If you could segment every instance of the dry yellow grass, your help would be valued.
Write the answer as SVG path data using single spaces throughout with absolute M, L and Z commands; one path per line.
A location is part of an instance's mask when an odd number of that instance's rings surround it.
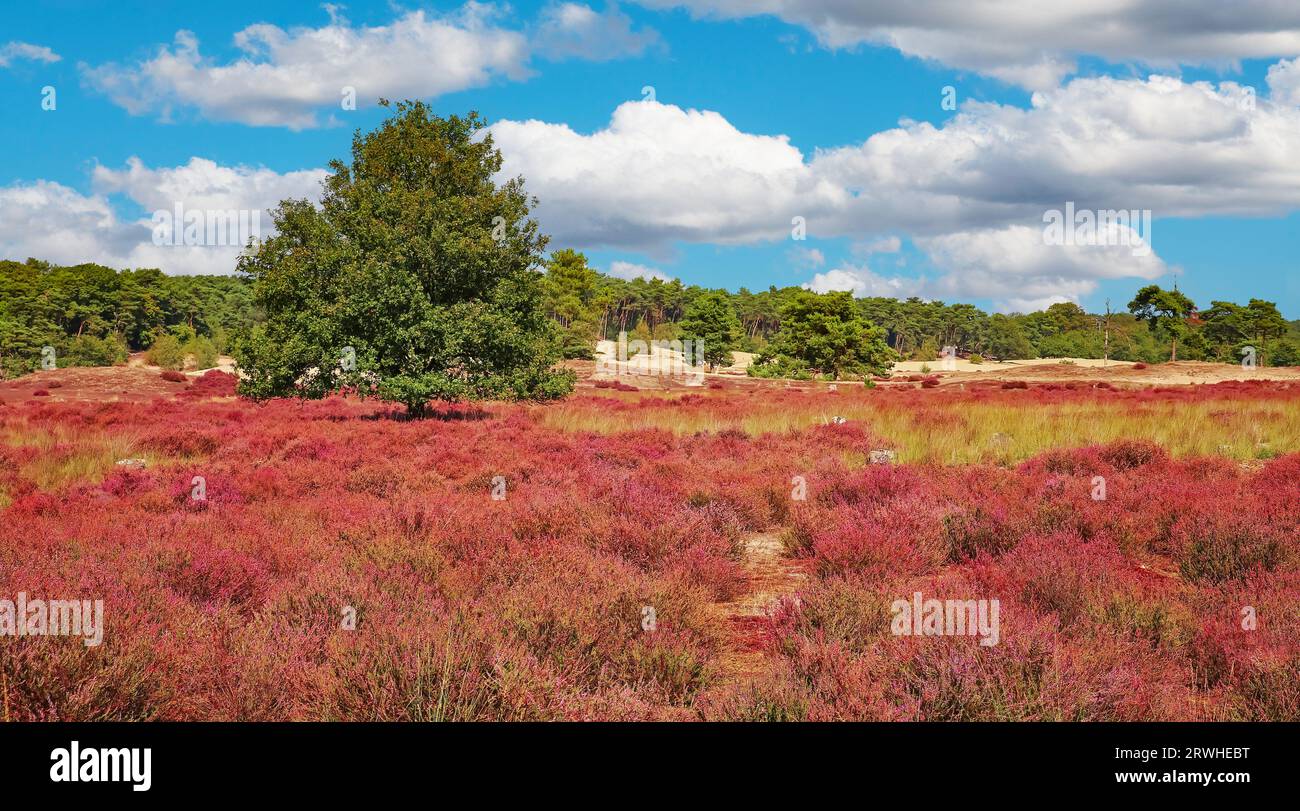
M 110 434 L 100 431 L 75 428 L 60 424 L 46 427 L 8 426 L 0 430 L 0 444 L 22 448 L 36 448 L 36 457 L 20 466 L 20 474 L 46 492 L 75 482 L 98 483 L 122 458 L 150 458 L 136 451 L 137 437 L 131 434 Z M 6 498 L 6 494 L 0 493 L 0 501 Z
M 609 434 L 641 429 L 658 429 L 681 435 L 737 429 L 751 436 L 796 431 L 831 422 L 836 415 L 866 427 L 886 447 L 896 450 L 900 461 L 957 464 L 977 462 L 1018 462 L 1053 448 L 1082 446 L 1124 439 L 1144 439 L 1160 444 L 1175 456 L 1218 455 L 1242 461 L 1300 450 L 1300 407 L 1290 401 L 1245 398 L 1197 401 L 1111 401 L 1104 399 L 1053 403 L 1034 401 L 1006 402 L 937 398 L 918 408 L 915 402 L 874 394 L 844 398 L 808 395 L 807 402 L 773 401 L 760 394 L 750 397 L 710 396 L 705 403 L 682 407 L 662 407 L 615 410 L 582 398 L 541 409 L 538 417 L 545 426 L 564 431 Z M 618 398 L 630 402 L 644 399 L 671 400 L 680 396 L 660 392 L 618 393 Z

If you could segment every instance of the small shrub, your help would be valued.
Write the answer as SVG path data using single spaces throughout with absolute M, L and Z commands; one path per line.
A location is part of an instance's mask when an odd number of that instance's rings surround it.
M 162 334 L 157 336 L 146 353 L 146 359 L 151 364 L 169 370 L 179 370 L 183 367 L 185 356 L 182 346 L 179 340 L 173 336 L 166 334 Z
M 234 396 L 236 392 L 237 376 L 212 368 L 193 381 L 191 385 L 177 396 L 186 397 L 211 397 Z
M 74 338 L 59 359 L 59 365 L 81 367 L 110 366 L 125 362 L 128 356 L 127 348 L 123 341 L 115 336 L 103 338 L 87 335 Z
M 1285 545 L 1273 528 L 1245 517 L 1214 515 L 1190 517 L 1175 528 L 1175 543 L 1183 549 L 1179 557 L 1179 566 L 1184 577 L 1193 582 L 1221 583 L 1243 579 L 1254 570 L 1275 571 L 1284 558 Z
M 602 389 L 609 389 L 621 391 L 638 391 L 639 389 L 635 386 L 627 384 L 617 380 L 599 380 L 594 383 L 595 388 Z
M 197 336 L 183 344 L 181 351 L 186 361 L 187 367 L 191 358 L 195 369 L 208 369 L 216 366 L 218 357 L 217 349 L 211 340 L 204 336 Z
M 961 562 L 975 558 L 980 552 L 998 556 L 1014 548 L 1019 541 L 1019 533 L 1000 510 L 989 510 L 979 504 L 971 509 L 963 509 L 950 513 L 943 518 L 943 531 L 948 549 L 948 559 L 953 562 Z
M 1169 457 L 1164 449 L 1152 442 L 1141 440 L 1120 440 L 1098 448 L 1100 458 L 1117 469 L 1128 470 L 1149 464 L 1165 461 Z

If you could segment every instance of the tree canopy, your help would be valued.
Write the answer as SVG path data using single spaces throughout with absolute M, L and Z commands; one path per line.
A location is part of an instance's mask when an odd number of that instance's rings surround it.
M 1156 285 L 1149 285 L 1140 289 L 1128 306 L 1131 313 L 1139 320 L 1145 322 L 1152 331 L 1171 343 L 1170 361 L 1177 360 L 1178 340 L 1188 334 L 1188 319 L 1195 311 L 1195 306 L 1191 299 L 1177 290 L 1164 290 Z
M 702 357 L 709 366 L 731 365 L 731 353 L 736 347 L 741 331 L 741 326 L 728 294 L 720 291 L 710 291 L 694 299 L 687 308 L 679 330 L 681 339 L 695 341 L 697 346 L 702 346 Z
M 553 325 L 542 306 L 541 259 L 547 240 L 529 214 L 534 201 L 526 195 L 522 178 L 493 183 L 503 161 L 479 115 L 438 117 L 422 102 L 383 103 L 395 112 L 375 131 L 354 136 L 351 162 L 332 161 L 319 208 L 304 200 L 284 200 L 272 214 L 277 233 L 241 259 L 239 269 L 253 278 L 256 301 L 265 309 L 266 319 L 241 346 L 237 357 L 246 376 L 239 391 L 256 399 L 288 395 L 317 398 L 346 387 L 404 404 L 417 416 L 433 400 L 555 398 L 571 391 L 573 374 L 552 368 L 561 351 Z
M 44 347 L 52 347 L 58 367 L 110 365 L 125 361 L 129 351 L 147 349 L 160 335 L 170 335 L 184 341 L 200 335 L 222 352 L 261 315 L 252 302 L 251 286 L 244 280 L 230 276 L 167 276 L 155 269 L 119 270 L 91 263 L 62 268 L 33 258 L 24 262 L 0 261 L 0 376 L 15 376 L 40 368 Z
M 857 312 L 851 295 L 847 292 L 820 294 L 804 291 L 794 297 L 781 312 L 782 326 L 768 348 L 755 363 L 755 374 L 763 374 L 766 368 L 783 373 L 814 371 L 835 380 L 844 375 L 883 374 L 898 355 L 885 344 L 883 328 L 874 326 Z

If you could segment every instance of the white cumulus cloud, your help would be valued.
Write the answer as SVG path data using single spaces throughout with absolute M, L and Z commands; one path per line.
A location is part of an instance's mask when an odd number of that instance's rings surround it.
M 538 21 L 534 38 L 538 52 L 550 59 L 582 59 L 590 61 L 605 61 L 639 54 L 661 42 L 656 30 L 645 28 L 634 31 L 631 19 L 612 4 L 602 13 L 580 3 L 562 2 L 552 4 L 543 9 Z
M 1105 249 L 1073 251 L 1042 244 L 1043 212 L 1073 203 L 1078 210 L 1151 210 L 1153 217 L 1277 216 L 1300 208 L 1300 110 L 1262 97 L 1251 104 L 1240 85 L 1193 82 L 1157 75 L 1146 79 L 1086 78 L 1034 95 L 1030 107 L 971 102 L 941 126 L 909 121 L 857 143 L 804 154 L 783 136 L 741 132 L 717 112 L 688 110 L 656 102 L 628 102 L 617 108 L 607 126 L 588 134 L 542 121 L 501 121 L 490 128 L 505 157 L 504 177 L 522 174 L 542 202 L 538 216 L 558 243 L 668 253 L 675 242 L 750 243 L 789 239 L 792 217 L 804 217 L 810 239 L 849 237 L 860 256 L 898 251 L 904 233 L 947 274 L 926 284 L 933 295 L 991 297 L 1013 306 L 1058 295 L 1077 298 L 1111 275 L 1151 278 L 1160 272 L 1158 224 L 1150 260 L 1107 256 Z M 908 282 L 863 274 L 862 268 L 836 268 L 819 274 L 810 285 L 859 290 L 912 289 Z
M 1295 106 L 1300 106 L 1300 57 L 1289 60 L 1282 60 L 1271 66 L 1267 74 L 1267 80 L 1270 90 L 1270 98 L 1280 104 Z
M 538 47 L 546 57 L 603 60 L 638 54 L 658 39 L 652 30 L 633 31 L 630 20 L 614 6 L 601 14 L 574 2 L 547 7 L 533 31 L 512 29 L 500 24 L 506 7 L 470 1 L 456 11 L 442 15 L 410 10 L 383 26 L 353 26 L 329 6 L 330 22 L 320 28 L 294 27 L 287 30 L 268 23 L 252 24 L 233 35 L 240 58 L 223 63 L 204 55 L 193 32 L 177 31 L 173 44 L 159 47 L 154 57 L 135 64 L 109 64 L 82 67 L 88 83 L 134 115 L 156 114 L 166 120 L 180 110 L 194 108 L 206 119 L 302 129 L 339 121 L 346 94 L 351 93 L 358 108 L 373 105 L 379 99 L 427 98 L 487 85 L 499 79 L 521 80 L 533 74 L 528 61 Z
M 503 176 L 524 175 L 530 191 L 539 196 L 542 221 L 563 242 L 588 245 L 604 244 L 630 248 L 661 247 L 670 240 L 702 241 L 731 244 L 789 236 L 792 218 L 845 201 L 843 191 L 833 182 L 817 178 L 799 150 L 786 137 L 742 133 L 717 112 L 689 110 L 652 101 L 626 102 L 615 110 L 608 127 L 587 136 L 565 125 L 536 121 L 500 121 L 489 128 L 504 157 Z
M 317 199 L 323 169 L 280 174 L 264 168 L 221 166 L 209 160 L 195 158 L 185 165 L 152 169 L 133 157 L 123 169 L 96 168 L 92 175 L 94 191 L 86 195 L 61 184 L 42 181 L 0 187 L 0 209 L 7 213 L 0 221 L 0 257 L 19 259 L 35 257 L 61 264 L 93 262 L 115 267 L 157 267 L 170 274 L 233 274 L 242 245 L 180 246 L 154 245 L 152 213 L 158 210 L 173 212 L 178 204 L 185 211 L 246 211 L 250 224 L 257 210 L 263 237 L 270 234 L 272 225 L 268 210 L 287 197 Z M 115 198 L 144 208 L 145 216 L 126 219 L 118 214 Z
M 620 260 L 614 260 L 607 271 L 608 275 L 618 278 L 628 280 L 639 278 L 647 280 L 657 279 L 665 282 L 672 281 L 673 277 L 656 268 Z
M 26 60 L 48 63 L 57 62 L 61 60 L 60 56 L 48 47 L 15 41 L 0 46 L 0 68 L 7 67 L 15 61 Z
M 769 15 L 811 31 L 824 46 L 837 49 L 864 44 L 893 47 L 904 54 L 990 75 L 1032 89 L 1047 89 L 1075 70 L 1077 56 L 1094 55 L 1113 62 L 1142 64 L 1162 68 L 1186 65 L 1232 66 L 1244 59 L 1300 55 L 1300 4 L 1270 0 L 1241 0 L 1229 4 L 1216 0 L 1041 0 L 929 0 L 923 4 L 888 0 L 638 0 L 643 6 L 659 8 L 687 8 L 696 16 L 728 19 Z

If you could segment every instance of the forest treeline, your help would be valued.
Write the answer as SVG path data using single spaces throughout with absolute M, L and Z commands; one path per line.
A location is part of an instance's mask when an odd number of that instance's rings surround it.
M 0 375 L 11 378 L 41 367 L 43 359 L 50 358 L 59 366 L 98 366 L 126 362 L 128 353 L 155 347 L 165 366 L 179 366 L 172 356 L 182 351 L 208 359 L 224 351 L 262 317 L 253 302 L 251 283 L 235 276 L 169 276 L 156 269 L 119 270 L 92 263 L 64 267 L 29 258 L 26 262 L 0 261 Z
M 732 292 L 655 279 L 619 279 L 596 271 L 577 251 L 559 250 L 550 255 L 539 280 L 545 309 L 555 323 L 565 357 L 590 358 L 595 341 L 627 332 L 630 340 L 674 340 L 703 337 L 714 362 L 725 362 L 726 350 L 751 351 L 765 357 L 773 374 L 806 370 L 808 363 L 791 362 L 787 354 L 818 340 L 828 317 L 835 324 L 862 322 L 870 326 L 870 341 L 882 341 L 894 353 L 888 358 L 933 361 L 950 345 L 962 356 L 988 360 L 1045 357 L 1109 358 L 1152 363 L 1171 358 L 1239 363 L 1250 346 L 1259 365 L 1300 366 L 1300 321 L 1286 321 L 1271 302 L 1252 298 L 1245 304 L 1217 301 L 1200 308 L 1178 291 L 1149 286 L 1109 314 L 1088 312 L 1071 302 L 1024 314 L 987 313 L 970 304 L 829 294 L 819 296 L 796 286 Z M 0 370 L 9 377 L 40 368 L 43 347 L 53 347 L 58 366 L 110 365 L 159 343 L 228 352 L 264 317 L 255 304 L 251 282 L 239 276 L 169 276 L 156 269 L 118 270 L 95 264 L 62 267 L 29 258 L 26 262 L 0 261 Z M 806 333 L 795 338 L 789 318 L 799 318 Z M 783 325 L 792 348 L 781 347 Z
M 1119 302 L 1110 314 L 1089 313 L 1075 303 L 1056 303 L 1044 310 L 1021 314 L 989 314 L 970 304 L 876 297 L 852 298 L 854 315 L 882 331 L 884 342 L 903 360 L 935 361 L 945 347 L 954 347 L 960 356 L 1005 360 L 1042 357 L 1109 358 L 1128 361 L 1157 362 L 1170 359 L 1176 346 L 1177 359 L 1240 363 L 1243 347 L 1254 347 L 1259 365 L 1300 366 L 1300 321 L 1287 322 L 1272 302 L 1251 298 L 1246 305 L 1217 301 L 1201 311 L 1180 292 L 1147 285 L 1129 302 Z M 692 337 L 692 309 L 707 298 L 720 295 L 726 298 L 739 326 L 730 349 L 771 355 L 772 343 L 781 333 L 784 319 L 809 292 L 796 286 L 754 291 L 742 287 L 738 292 L 716 291 L 674 281 L 612 278 L 589 268 L 583 254 L 561 250 L 551 256 L 544 281 L 548 311 L 564 330 L 566 355 L 581 358 L 597 338 L 613 339 L 623 330 L 634 340 L 670 340 Z

